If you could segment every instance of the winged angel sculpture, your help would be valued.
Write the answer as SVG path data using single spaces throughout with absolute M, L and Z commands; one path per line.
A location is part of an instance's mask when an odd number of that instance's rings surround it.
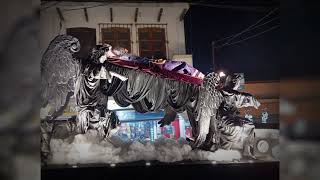
M 184 62 L 158 59 L 154 60 L 129 54 L 122 48 L 112 49 L 111 45 L 99 45 L 89 54 L 87 59 L 82 60 L 74 58 L 73 54 L 80 50 L 80 44 L 77 38 L 67 35 L 59 35 L 52 40 L 44 54 L 41 62 L 42 88 L 41 98 L 43 107 L 49 105 L 51 109 L 47 118 L 42 121 L 42 152 L 50 153 L 49 145 L 50 138 L 47 132 L 48 122 L 52 121 L 61 115 L 71 96 L 75 97 L 77 110 L 76 127 L 78 133 L 84 133 L 91 128 L 96 129 L 106 138 L 110 137 L 117 129 L 120 123 L 115 113 L 107 109 L 108 96 L 112 96 L 118 105 L 124 107 L 132 105 L 136 111 L 143 113 L 165 109 L 165 117 L 159 121 L 160 126 L 168 125 L 174 120 L 179 112 L 187 111 L 192 130 L 192 137 L 188 139 L 192 147 L 214 151 L 219 148 L 229 149 L 234 147 L 241 137 L 246 134 L 247 147 L 252 148 L 254 124 L 238 116 L 238 108 L 251 106 L 258 108 L 260 104 L 252 95 L 236 91 L 241 78 L 235 75 L 230 75 L 225 78 L 220 77 L 217 73 L 211 73 L 204 75 L 196 69 L 190 66 Z

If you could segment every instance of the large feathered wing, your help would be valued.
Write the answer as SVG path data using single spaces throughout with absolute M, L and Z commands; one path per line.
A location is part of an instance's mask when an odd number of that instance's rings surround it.
M 67 35 L 59 35 L 52 40 L 49 45 L 47 49 L 43 55 L 41 62 L 41 92 L 42 106 L 50 105 L 50 109 L 49 115 L 50 119 L 54 119 L 61 114 L 69 99 L 73 95 L 75 86 L 76 79 L 79 72 L 80 65 L 79 61 L 75 60 L 72 55 L 80 50 L 80 44 L 78 39 L 74 37 Z

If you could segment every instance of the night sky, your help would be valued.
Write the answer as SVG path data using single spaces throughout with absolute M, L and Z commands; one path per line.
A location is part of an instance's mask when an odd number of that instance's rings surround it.
M 245 10 L 238 10 L 226 8 L 220 8 L 196 5 L 198 6 L 191 6 L 185 18 L 186 44 L 187 53 L 193 54 L 193 58 L 194 66 L 204 73 L 208 73 L 213 70 L 223 70 L 229 72 L 240 72 L 245 74 L 246 81 L 279 80 L 279 61 L 281 61 L 280 50 L 281 45 L 280 28 L 278 27 L 265 33 L 244 41 L 243 39 L 253 36 L 280 24 L 279 9 L 274 11 L 270 16 L 263 20 L 260 24 L 270 21 L 270 22 L 255 29 L 242 34 L 230 42 L 243 41 L 233 45 L 219 47 L 228 41 L 222 41 L 215 43 L 214 59 L 213 63 L 211 42 L 240 32 L 254 24 L 260 19 L 270 12 L 274 8 L 270 8 L 263 11 Z

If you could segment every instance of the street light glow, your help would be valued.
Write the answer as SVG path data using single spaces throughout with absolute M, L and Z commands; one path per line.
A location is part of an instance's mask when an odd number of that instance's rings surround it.
M 222 77 L 226 76 L 224 72 L 222 70 L 220 73 L 219 71 L 219 76 Z

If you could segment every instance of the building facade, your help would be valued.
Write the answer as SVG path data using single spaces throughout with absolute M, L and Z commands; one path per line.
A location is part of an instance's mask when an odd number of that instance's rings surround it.
M 75 36 L 79 36 L 80 41 L 83 50 L 88 51 L 91 46 L 105 42 L 117 46 L 122 46 L 128 49 L 129 52 L 138 55 L 159 58 L 171 58 L 175 55 L 186 54 L 185 47 L 184 22 L 181 16 L 189 7 L 189 3 L 100 3 L 66 2 L 60 2 L 53 6 L 49 7 L 42 7 L 40 19 L 40 38 L 41 52 L 43 53 L 51 40 L 57 35 L 67 33 Z

